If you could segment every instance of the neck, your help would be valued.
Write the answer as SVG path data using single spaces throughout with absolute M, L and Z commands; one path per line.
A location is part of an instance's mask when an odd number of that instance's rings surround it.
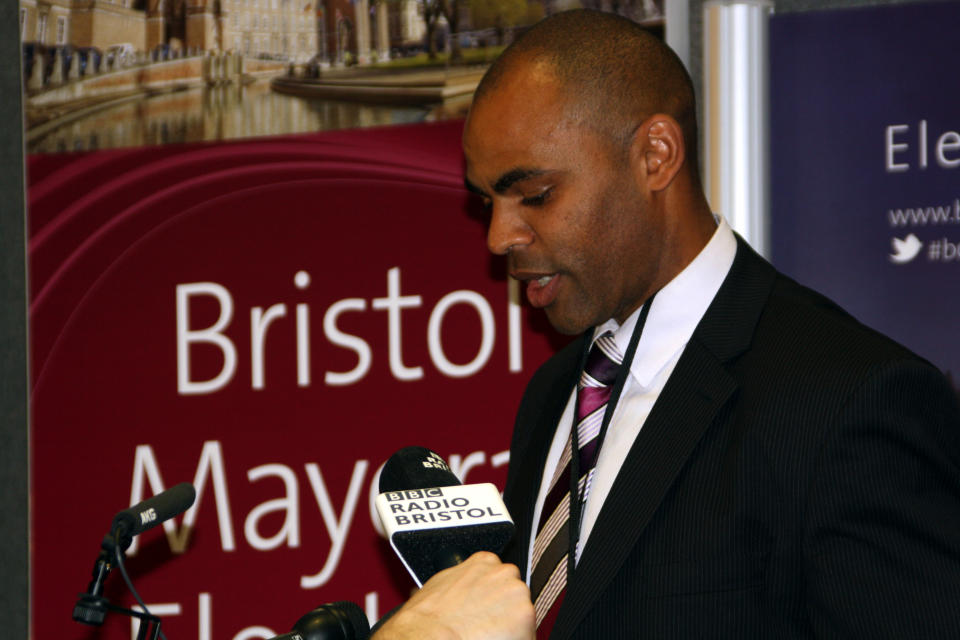
M 670 189 L 655 195 L 653 204 L 656 209 L 655 215 L 660 216 L 664 223 L 663 251 L 656 279 L 650 283 L 646 291 L 637 298 L 639 302 L 615 315 L 614 318 L 620 325 L 658 291 L 687 267 L 700 253 L 712 237 L 717 227 L 717 223 L 701 190 L 688 188 L 675 188 L 682 185 L 671 185 Z
M 662 195 L 662 213 L 669 226 L 668 246 L 673 247 L 673 272 L 671 278 L 678 274 L 701 252 L 715 232 L 717 224 L 712 211 L 700 186 L 688 174 L 679 174 L 674 182 Z

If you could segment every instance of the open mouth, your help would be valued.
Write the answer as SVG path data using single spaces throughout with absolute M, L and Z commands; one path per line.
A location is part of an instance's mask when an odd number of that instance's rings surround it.
M 526 294 L 531 305 L 537 308 L 541 308 L 546 306 L 553 302 L 557 294 L 559 286 L 559 281 L 558 274 L 555 273 L 527 279 Z

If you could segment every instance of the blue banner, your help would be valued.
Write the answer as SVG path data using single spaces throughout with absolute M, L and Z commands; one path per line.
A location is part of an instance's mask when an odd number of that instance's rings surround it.
M 942 3 L 780 15 L 771 18 L 771 250 L 774 263 L 787 274 L 831 297 L 860 320 L 895 338 L 960 381 L 960 196 L 960 26 L 960 3 Z

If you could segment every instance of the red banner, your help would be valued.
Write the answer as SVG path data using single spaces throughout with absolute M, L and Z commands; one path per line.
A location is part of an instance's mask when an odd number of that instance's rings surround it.
M 325 601 L 353 599 L 374 618 L 402 601 L 414 584 L 381 536 L 372 506 L 379 467 L 398 448 L 416 443 L 438 451 L 465 481 L 503 483 L 514 410 L 527 378 L 556 346 L 539 313 L 528 317 L 500 262 L 486 254 L 483 216 L 464 191 L 458 122 L 207 145 L 175 146 L 29 158 L 32 379 L 32 636 L 39 638 L 126 638 L 131 633 L 129 621 L 113 613 L 99 630 L 69 620 L 77 593 L 83 590 L 114 512 L 184 480 L 195 483 L 198 503 L 184 515 L 139 537 L 127 560 L 135 584 L 171 639 L 264 639 L 288 630 L 298 617 Z M 109 576 L 106 593 L 116 604 L 132 604 L 119 575 Z

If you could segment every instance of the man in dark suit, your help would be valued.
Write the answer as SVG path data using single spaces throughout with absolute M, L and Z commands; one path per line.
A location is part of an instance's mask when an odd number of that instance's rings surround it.
M 694 150 L 697 137 L 692 87 L 682 65 L 664 45 L 628 21 L 595 12 L 570 12 L 543 21 L 507 51 L 487 73 L 478 91 L 463 135 L 468 184 L 490 207 L 489 248 L 507 257 L 510 275 L 527 283 L 528 298 L 560 332 L 583 335 L 548 361 L 532 378 L 518 412 L 504 497 L 518 531 L 501 562 L 486 554 L 436 576 L 382 629 L 387 639 L 417 628 L 419 637 L 529 638 L 534 624 L 539 638 L 960 638 L 960 411 L 948 383 L 932 366 L 851 318 L 831 302 L 779 274 L 712 214 L 701 189 Z M 602 351 L 611 375 L 594 373 Z

